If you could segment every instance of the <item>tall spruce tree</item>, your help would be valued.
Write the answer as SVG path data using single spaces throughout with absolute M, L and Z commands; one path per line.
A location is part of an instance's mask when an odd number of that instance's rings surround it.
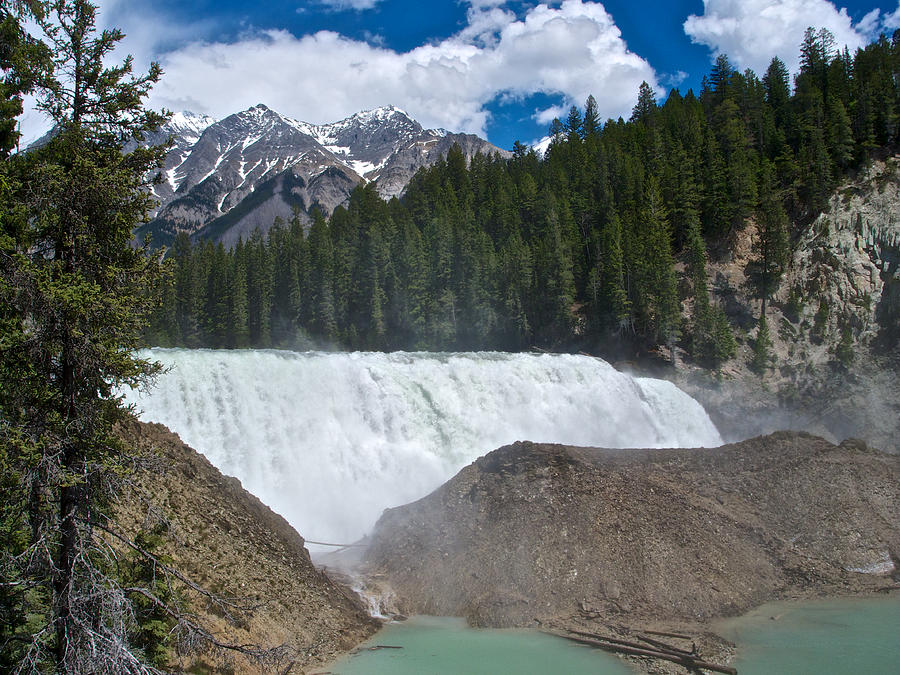
M 789 239 L 787 227 L 787 217 L 775 185 L 773 168 L 767 162 L 763 168 L 761 178 L 760 201 L 756 215 L 757 233 L 753 240 L 753 256 L 747 265 L 747 277 L 755 294 L 761 301 L 761 317 L 765 318 L 767 301 L 777 289 L 787 264 L 789 255 Z
M 127 154 L 120 152 L 124 141 L 159 127 L 164 118 L 141 104 L 161 72 L 155 64 L 145 76 L 132 76 L 130 58 L 118 67 L 103 63 L 123 36 L 118 30 L 95 32 L 95 7 L 84 0 L 56 0 L 38 21 L 52 56 L 53 72 L 38 90 L 39 108 L 49 115 L 59 132 L 43 147 L 14 160 L 22 181 L 17 195 L 23 216 L 12 233 L 4 227 L 2 262 L 4 320 L 0 358 L 0 444 L 15 447 L 13 462 L 24 483 L 30 534 L 20 583 L 50 598 L 45 613 L 32 605 L 31 635 L 16 635 L 25 645 L 18 671 L 46 671 L 51 663 L 58 673 L 113 672 L 146 672 L 137 649 L 130 646 L 135 626 L 129 621 L 129 595 L 103 565 L 97 529 L 110 525 L 104 504 L 114 487 L 126 451 L 112 429 L 126 414 L 118 394 L 121 387 L 139 383 L 156 370 L 153 364 L 135 356 L 146 312 L 146 286 L 151 285 L 156 261 L 130 245 L 132 228 L 142 219 L 150 204 L 145 178 L 160 164 L 165 149 L 139 147 Z

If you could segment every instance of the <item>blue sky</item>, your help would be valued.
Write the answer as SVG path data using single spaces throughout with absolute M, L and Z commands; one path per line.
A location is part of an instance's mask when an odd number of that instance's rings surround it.
M 220 118 L 261 102 L 291 117 L 315 123 L 334 121 L 360 110 L 393 103 L 426 125 L 480 134 L 508 149 L 516 139 L 531 143 L 545 135 L 549 121 L 594 94 L 604 117 L 629 116 L 640 82 L 646 79 L 663 98 L 672 87 L 697 88 L 718 53 L 726 52 L 736 66 L 762 72 L 775 53 L 793 69 L 803 31 L 807 26 L 826 27 L 853 50 L 879 34 L 900 27 L 900 4 L 897 0 L 832 2 L 828 0 L 565 0 L 545 3 L 495 0 L 274 0 L 260 3 L 231 0 L 100 0 L 101 23 L 121 27 L 128 34 L 121 52 L 134 54 L 139 65 L 157 59 L 167 72 L 150 102 L 174 110 L 186 109 Z

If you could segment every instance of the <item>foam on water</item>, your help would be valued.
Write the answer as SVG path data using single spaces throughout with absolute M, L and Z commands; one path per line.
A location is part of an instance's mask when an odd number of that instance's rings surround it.
M 142 353 L 169 368 L 149 392 L 130 392 L 126 399 L 137 406 L 143 420 L 164 423 L 225 473 L 239 478 L 245 487 L 282 515 L 307 539 L 343 543 L 357 539 L 369 530 L 384 509 L 423 497 L 477 457 L 516 440 L 610 447 L 713 447 L 723 442 L 702 406 L 669 382 L 623 375 L 602 360 L 585 356 L 490 353 L 334 353 L 261 350 L 231 351 L 154 349 Z

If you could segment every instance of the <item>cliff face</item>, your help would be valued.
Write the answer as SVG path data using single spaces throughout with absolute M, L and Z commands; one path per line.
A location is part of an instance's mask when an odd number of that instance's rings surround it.
M 125 437 L 151 459 L 149 467 L 137 473 L 135 486 L 125 494 L 117 508 L 120 524 L 132 537 L 140 528 L 163 521 L 166 527 L 162 552 L 171 557 L 175 568 L 199 585 L 222 596 L 237 599 L 237 604 L 254 607 L 249 611 L 235 611 L 232 622 L 189 589 L 180 588 L 191 609 L 221 642 L 270 648 L 283 646 L 277 666 L 282 673 L 290 665 L 298 672 L 322 664 L 373 634 L 378 626 L 351 594 L 328 579 L 312 565 L 302 537 L 283 519 L 242 488 L 238 480 L 225 476 L 162 425 L 134 423 L 123 430 Z M 265 669 L 237 654 L 188 654 L 178 657 L 172 668 L 202 672 L 260 672 Z
M 368 573 L 387 582 L 404 612 L 465 616 L 474 624 L 496 626 L 524 625 L 568 617 L 587 607 L 612 621 L 701 620 L 740 613 L 767 600 L 797 593 L 848 592 L 886 583 L 900 553 L 900 459 L 851 441 L 839 446 L 806 434 L 781 433 L 715 449 L 673 450 L 609 450 L 519 443 L 496 450 L 470 465 L 434 493 L 414 503 L 386 511 L 375 528 L 366 559 Z
M 727 254 L 710 266 L 711 288 L 734 326 L 740 349 L 737 358 L 725 364 L 721 378 L 715 379 L 689 367 L 674 375 L 664 373 L 705 405 L 725 438 L 740 439 L 785 428 L 803 429 L 838 440 L 856 436 L 886 451 L 900 453 L 900 221 L 900 156 L 875 162 L 862 174 L 844 183 L 830 199 L 824 211 L 795 238 L 791 261 L 767 312 L 774 361 L 762 376 L 748 368 L 761 303 L 750 295 L 744 274 L 756 234 L 753 221 L 737 233 Z
M 900 196 L 900 158 L 890 158 L 884 162 L 876 162 L 858 179 L 845 185 L 832 196 L 827 208 L 803 235 L 797 247 L 790 272 L 779 294 L 779 300 L 787 306 L 792 293 L 800 298 L 816 297 L 820 302 L 798 304 L 795 318 L 800 327 L 814 330 L 821 339 L 816 350 L 811 350 L 809 355 L 816 363 L 828 360 L 827 343 L 840 339 L 843 330 L 849 330 L 851 337 L 866 344 L 877 343 L 888 351 L 900 337 Z

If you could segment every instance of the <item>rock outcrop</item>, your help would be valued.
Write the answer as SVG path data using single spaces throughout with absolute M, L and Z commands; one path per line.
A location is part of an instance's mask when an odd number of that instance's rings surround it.
M 739 345 L 738 357 L 724 365 L 722 373 L 713 378 L 688 364 L 677 373 L 653 373 L 671 379 L 704 405 L 726 439 L 735 440 L 786 428 L 805 430 L 837 440 L 851 436 L 861 438 L 885 451 L 900 452 L 900 225 L 900 156 L 874 161 L 866 170 L 843 184 L 830 199 L 823 213 L 803 228 L 793 246 L 792 259 L 778 290 L 766 311 L 772 344 L 772 366 L 761 375 L 749 369 L 760 304 L 747 287 L 744 271 L 751 256 L 756 230 L 752 220 L 734 236 L 728 251 L 709 267 L 713 291 L 732 323 Z
M 796 247 L 791 267 L 777 298 L 800 327 L 813 331 L 816 347 L 805 356 L 814 363 L 822 363 L 834 357 L 833 345 L 841 339 L 842 332 L 848 331 L 855 342 L 872 343 L 880 338 L 897 340 L 900 336 L 900 205 L 900 158 L 891 158 L 884 162 L 876 162 L 855 181 L 847 183 L 832 196 L 826 209 L 803 234 Z M 802 302 L 807 298 L 815 298 L 818 302 Z
M 412 504 L 386 511 L 375 527 L 366 557 L 367 572 L 394 590 L 400 612 L 466 616 L 475 625 L 520 626 L 563 620 L 586 608 L 610 622 L 699 621 L 741 613 L 768 600 L 799 594 L 854 592 L 889 584 L 900 554 L 900 459 L 849 440 L 838 446 L 808 434 L 784 432 L 714 449 L 672 450 L 613 450 L 519 443 L 496 450 L 473 463 L 432 494 Z
M 152 188 L 158 205 L 151 221 L 137 229 L 139 239 L 151 234 L 156 245 L 170 244 L 178 232 L 186 232 L 196 240 L 220 241 L 230 248 L 242 237 L 245 241 L 257 227 L 265 233 L 277 218 L 288 223 L 295 215 L 308 224 L 313 206 L 329 216 L 337 206 L 346 203 L 352 190 L 361 183 L 374 182 L 383 199 L 400 195 L 418 169 L 442 159 L 457 144 L 469 160 L 477 153 L 509 155 L 477 136 L 424 128 L 400 109 L 388 106 L 361 112 L 339 122 L 319 126 L 291 119 L 261 104 L 218 121 L 189 113 L 179 113 L 158 132 L 149 136 L 147 142 L 160 143 L 171 133 L 175 143 L 167 156 L 161 183 Z
M 364 609 L 354 594 L 330 580 L 313 566 L 302 538 L 287 522 L 242 488 L 238 479 L 223 476 L 207 459 L 184 444 L 163 425 L 133 423 L 122 429 L 123 436 L 140 450 L 148 465 L 136 474 L 133 487 L 125 492 L 116 508 L 119 523 L 132 538 L 141 529 L 158 527 L 164 531 L 161 553 L 171 558 L 174 567 L 198 585 L 251 610 L 232 610 L 232 618 L 188 588 L 177 586 L 201 624 L 209 628 L 221 643 L 254 645 L 263 649 L 279 648 L 268 669 L 236 652 L 173 655 L 172 668 L 180 672 L 288 672 L 301 672 L 324 663 L 369 637 L 380 626 Z

